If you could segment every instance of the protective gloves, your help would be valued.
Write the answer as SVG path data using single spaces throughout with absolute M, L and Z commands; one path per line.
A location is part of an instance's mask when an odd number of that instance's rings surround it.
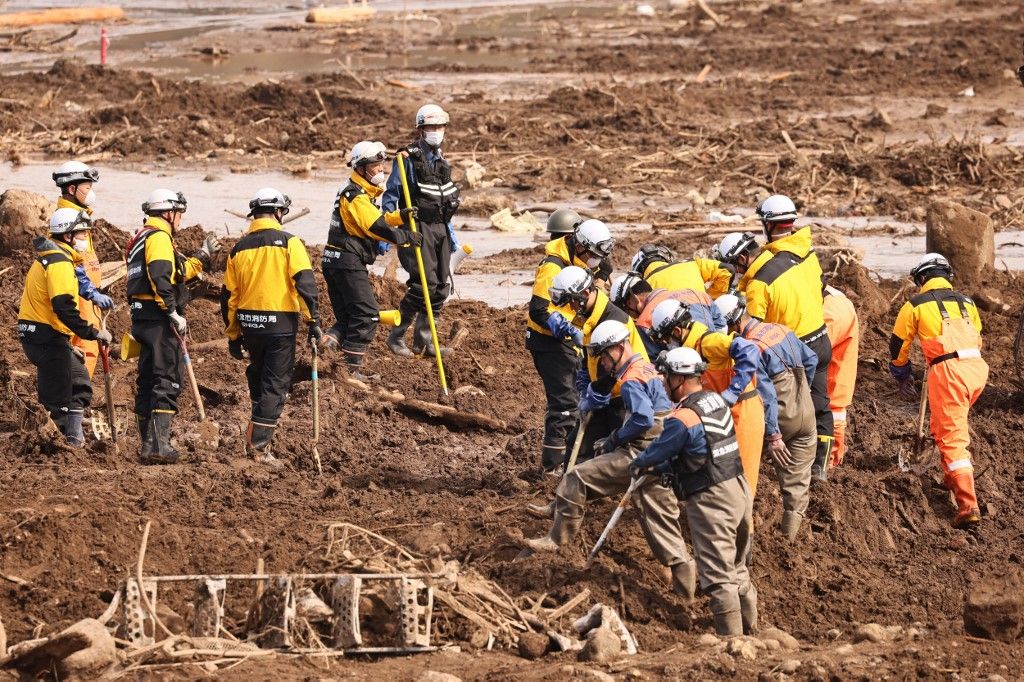
M 79 294 L 81 297 L 94 303 L 103 310 L 108 310 L 114 307 L 113 299 L 98 290 L 89 278 L 83 266 L 76 266 L 75 271 L 76 277 L 78 281 Z
M 110 331 L 103 329 L 105 330 L 99 330 L 96 339 L 99 343 L 104 345 L 109 346 L 112 341 L 112 335 Z
M 571 337 L 575 345 L 583 347 L 583 336 L 582 331 L 574 326 L 559 312 L 550 313 L 545 325 L 555 338 L 560 339 Z
M 610 394 L 604 394 L 597 392 L 592 384 L 587 386 L 586 390 L 583 395 L 579 404 L 579 409 L 581 413 L 592 412 L 608 406 L 611 398 Z
M 175 311 L 169 312 L 169 320 L 172 326 L 177 332 L 179 336 L 184 336 L 187 331 L 187 323 L 186 319 Z

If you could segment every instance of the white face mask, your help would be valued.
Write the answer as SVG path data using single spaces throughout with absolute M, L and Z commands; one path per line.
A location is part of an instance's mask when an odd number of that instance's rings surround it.
M 73 248 L 78 252 L 83 253 L 87 251 L 89 247 L 89 242 L 88 238 L 83 238 L 79 239 L 74 239 L 73 244 Z
M 597 268 L 600 264 L 602 259 L 598 257 L 591 257 L 586 260 L 587 266 L 592 269 Z
M 444 137 L 444 131 L 431 131 L 427 132 L 424 132 L 424 140 L 429 146 L 438 147 L 442 144 Z
M 384 187 L 386 184 L 388 176 L 385 172 L 382 171 L 374 175 L 369 179 L 370 183 L 376 186 L 380 187 Z
M 87 194 L 82 203 L 85 207 L 91 206 L 94 204 L 96 197 L 94 190 L 90 189 Z

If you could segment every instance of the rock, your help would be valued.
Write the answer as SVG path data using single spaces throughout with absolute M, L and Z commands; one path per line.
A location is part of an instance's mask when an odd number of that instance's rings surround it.
M 698 639 L 698 645 L 707 647 L 714 646 L 720 643 L 721 640 L 715 635 L 710 633 L 703 633 Z
M 200 131 L 207 135 L 209 135 L 212 129 L 212 124 L 208 119 L 202 118 L 195 122 L 195 128 Z
M 876 623 L 869 623 L 860 626 L 856 629 L 853 636 L 854 642 L 870 641 L 875 643 L 891 641 L 900 637 L 903 633 L 903 629 L 898 626 L 885 627 Z
M 991 674 L 984 678 L 985 682 L 1007 682 L 1005 678 L 998 674 Z
M 464 170 L 465 174 L 465 179 L 469 187 L 475 189 L 480 187 L 486 171 L 485 167 L 474 161 L 469 161 L 465 166 Z
M 764 648 L 772 652 L 781 650 L 781 644 L 776 640 L 760 640 L 764 643 Z
M 415 678 L 416 682 L 462 682 L 461 678 L 452 674 L 429 670 L 422 673 Z
M 61 632 L 36 645 L 18 651 L 6 665 L 34 678 L 43 672 L 54 671 L 58 679 L 84 679 L 93 678 L 117 660 L 116 646 L 113 638 L 103 625 L 95 619 L 84 619 Z
M 226 133 L 223 137 L 221 142 L 221 146 L 226 147 L 230 147 L 234 145 L 236 140 L 235 134 L 231 133 Z
M 955 203 L 939 200 L 929 205 L 926 223 L 926 251 L 942 253 L 950 262 L 959 283 L 975 283 L 986 268 L 994 268 L 994 230 L 991 219 L 984 214 Z
M 1012 642 L 1020 638 L 1024 630 L 1024 575 L 1018 571 L 1006 574 L 992 576 L 979 581 L 972 585 L 967 597 L 964 610 L 964 629 L 972 635 L 1005 642 Z
M 736 637 L 728 641 L 727 652 L 736 657 L 752 661 L 757 659 L 757 647 L 754 643 L 751 638 L 740 637 Z
M 13 251 L 31 248 L 32 237 L 44 234 L 55 204 L 41 195 L 18 189 L 9 189 L 0 196 L 0 255 L 10 255 Z
M 840 630 L 836 628 L 832 628 L 826 632 L 826 637 L 830 639 L 835 640 L 839 638 L 842 634 Z
M 535 632 L 527 632 L 519 635 L 518 650 L 520 656 L 528 660 L 535 660 L 544 656 L 548 651 L 550 640 L 548 636 L 544 634 Z
M 787 659 L 780 664 L 778 670 L 785 674 L 792 674 L 801 667 L 801 661 L 797 659 Z
M 876 107 L 873 111 L 867 122 L 867 127 L 875 128 L 883 130 L 891 130 L 892 126 L 892 118 L 883 110 Z
M 841 656 L 846 656 L 850 655 L 854 653 L 854 647 L 849 644 L 844 644 L 834 649 L 834 654 Z
M 799 643 L 796 638 L 784 630 L 777 628 L 770 628 L 763 630 L 760 634 L 761 641 L 768 641 L 770 640 L 778 642 L 781 647 L 786 650 L 795 650 L 799 649 Z
M 996 205 L 1001 209 L 1008 210 L 1012 208 L 1014 203 L 1007 195 L 1003 194 L 998 194 L 994 200 Z
M 933 103 L 929 103 L 926 108 L 924 115 L 924 118 L 938 118 L 944 116 L 948 111 L 947 107 Z
M 705 201 L 704 196 L 695 189 L 690 189 L 685 196 L 685 199 L 691 203 L 694 209 L 698 209 L 705 206 Z
M 590 631 L 587 636 L 587 640 L 579 656 L 579 660 L 600 663 L 604 663 L 618 657 L 622 652 L 622 642 L 618 634 L 606 627 L 599 627 Z

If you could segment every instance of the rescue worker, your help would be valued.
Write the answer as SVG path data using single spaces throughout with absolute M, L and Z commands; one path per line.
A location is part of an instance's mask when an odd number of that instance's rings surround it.
M 604 263 L 614 243 L 606 226 L 598 220 L 582 221 L 577 214 L 569 209 L 558 209 L 548 219 L 548 232 L 556 236 L 546 244 L 544 257 L 537 269 L 527 315 L 526 344 L 544 387 L 547 403 L 541 459 L 543 469 L 552 471 L 564 460 L 568 434 L 577 427 L 579 394 L 575 384 L 580 362 L 578 347 L 584 345 L 583 332 L 571 324 L 576 312 L 569 305 L 557 306 L 552 304 L 549 291 L 556 276 L 568 265 L 590 270 L 589 264 L 600 258 Z
M 88 242 L 91 221 L 87 212 L 70 208 L 56 210 L 50 219 L 49 236 L 33 238 L 35 258 L 27 274 L 18 313 L 18 334 L 25 354 L 38 371 L 37 392 L 39 400 L 70 445 L 78 448 L 84 444 L 83 422 L 84 410 L 91 402 L 92 384 L 82 356 L 70 343 L 73 334 L 86 340 L 109 344 L 113 338 L 108 331 L 99 329 L 82 317 L 79 306 L 79 286 L 75 271 L 76 264 L 81 258 L 78 247 Z
M 645 244 L 640 248 L 631 261 L 630 271 L 636 273 L 654 289 L 677 291 L 686 289 L 702 293 L 706 292 L 713 298 L 726 293 L 731 285 L 735 270 L 729 265 L 716 260 L 699 258 L 687 260 L 676 260 L 672 251 L 663 245 L 653 244 Z
M 740 291 L 746 299 L 748 313 L 758 320 L 780 324 L 791 330 L 814 351 L 818 358 L 818 365 L 811 386 L 811 392 L 815 407 L 818 439 L 815 462 L 825 463 L 832 452 L 833 424 L 827 390 L 827 373 L 831 358 L 831 345 L 824 320 L 821 287 L 822 272 L 817 256 L 812 249 L 811 227 L 796 228 L 797 211 L 794 202 L 785 195 L 772 195 L 760 202 L 756 208 L 767 242 L 761 252 L 751 259 L 750 254 L 757 247 L 750 233 L 727 235 L 720 244 L 718 252 L 741 272 Z
M 417 227 L 422 236 L 422 258 L 433 314 L 436 320 L 442 307 L 452 292 L 450 265 L 451 255 L 459 248 L 451 221 L 460 205 L 460 190 L 451 178 L 451 167 L 440 151 L 450 117 L 440 106 L 428 104 L 421 107 L 416 114 L 417 140 L 401 150 L 395 158 L 382 200 L 383 211 L 389 215 L 405 205 L 398 163 L 404 163 L 412 205 L 418 209 Z M 391 351 L 406 358 L 418 354 L 435 355 L 415 249 L 400 249 L 398 258 L 409 276 L 407 291 L 399 306 L 401 321 L 389 334 L 387 342 Z M 407 347 L 404 340 L 405 331 L 415 322 L 412 350 Z M 449 349 L 441 348 L 442 356 Z
M 291 200 L 274 188 L 262 188 L 249 203 L 251 221 L 248 232 L 236 243 L 228 258 L 221 298 L 221 305 L 231 357 L 240 360 L 249 359 L 246 375 L 252 406 L 251 419 L 247 433 L 247 449 L 258 461 L 278 468 L 282 463 L 269 452 L 273 435 L 292 383 L 296 346 L 300 317 L 308 324 L 308 337 L 311 344 L 319 343 L 322 335 L 319 325 L 317 288 L 307 251 L 298 238 L 282 229 L 280 220 L 289 212 Z
M 706 389 L 720 393 L 731 408 L 739 443 L 740 455 L 752 495 L 756 495 L 762 449 L 765 432 L 764 405 L 758 393 L 756 373 L 760 354 L 756 345 L 742 338 L 711 330 L 705 325 L 695 320 L 687 305 L 673 300 L 667 300 L 659 304 L 652 313 L 652 335 L 657 342 L 671 349 L 682 346 L 696 350 L 709 365 L 700 375 Z
M 182 383 L 182 341 L 188 330 L 184 314 L 189 295 L 186 283 L 200 276 L 221 248 L 213 234 L 208 234 L 201 249 L 191 258 L 184 257 L 175 249 L 174 236 L 187 209 L 187 201 L 182 193 L 164 189 L 155 189 L 141 206 L 147 219 L 126 247 L 127 274 L 126 290 L 131 318 L 131 335 L 140 345 L 137 385 L 134 409 L 140 437 L 140 461 L 144 464 L 168 464 L 177 462 L 180 455 L 171 444 L 172 424 Z
M 334 326 L 326 331 L 323 341 L 326 348 L 341 350 L 350 374 L 361 381 L 368 378 L 359 371 L 379 323 L 379 308 L 366 268 L 375 262 L 380 243 L 402 246 L 421 246 L 422 234 L 408 230 L 406 215 L 416 216 L 416 207 L 383 214 L 375 202 L 383 194 L 387 176 L 386 148 L 381 142 L 361 141 L 352 148 L 349 161 L 352 171 L 348 184 L 338 192 L 322 260 L 323 272 L 336 321 Z
M 549 215 L 546 225 L 549 242 L 565 237 L 571 236 L 584 221 L 582 217 L 574 210 L 566 208 L 556 210 Z M 605 255 L 596 268 L 590 268 L 599 286 L 603 288 L 610 281 L 613 268 L 609 258 Z M 595 221 L 603 225 L 601 221 Z
M 653 290 L 649 283 L 632 271 L 615 279 L 611 285 L 610 298 L 615 305 L 626 312 L 634 321 L 644 343 L 649 357 L 655 357 L 664 349 L 653 340 L 650 333 L 652 313 L 658 304 L 665 300 L 675 300 L 688 304 L 693 318 L 714 330 L 724 329 L 725 323 L 707 292 L 688 289 L 673 291 L 662 289 Z
M 951 524 L 957 528 L 968 528 L 980 523 L 980 510 L 976 495 L 971 457 L 968 447 L 970 443 L 968 412 L 986 386 L 988 366 L 981 356 L 981 321 L 976 305 L 969 297 L 953 290 L 951 282 L 953 271 L 947 259 L 939 253 L 927 253 L 910 273 L 920 291 L 900 308 L 890 340 L 890 371 L 898 384 L 900 395 L 908 399 L 916 398 L 910 355 L 913 339 L 919 337 L 926 363 L 928 402 L 931 413 L 930 426 L 942 459 L 945 486 L 953 492 L 958 508 Z
M 859 350 L 859 321 L 853 302 L 840 291 L 830 286 L 823 286 L 823 312 L 832 348 L 832 359 L 828 368 L 828 391 L 834 426 L 834 439 L 829 466 L 836 467 L 842 463 L 847 449 L 846 439 L 847 411 L 852 402 L 856 381 Z M 816 466 L 812 471 L 813 475 L 823 480 L 827 477 L 827 470 Z
M 765 413 L 765 442 L 777 474 L 782 496 L 783 508 L 780 530 L 789 541 L 795 540 L 808 506 L 811 471 L 816 451 L 816 428 L 814 408 L 810 393 L 810 383 L 816 370 L 817 358 L 813 351 L 796 337 L 794 333 L 781 325 L 757 321 L 748 315 L 743 298 L 728 294 L 716 299 L 715 305 L 727 321 L 729 331 L 755 344 L 760 352 L 757 373 L 757 389 L 763 401 Z
M 61 194 L 56 203 L 56 209 L 72 209 L 86 212 L 91 218 L 96 195 L 92 185 L 99 180 L 99 172 L 79 161 L 68 161 L 52 173 L 52 177 Z M 75 271 L 79 284 L 79 308 L 81 316 L 92 326 L 99 327 L 99 317 L 95 309 L 110 310 L 114 305 L 113 299 L 99 290 L 102 278 L 99 260 L 94 250 L 90 231 L 88 240 L 82 243 L 81 262 L 76 266 Z M 72 345 L 84 354 L 86 368 L 91 378 L 95 370 L 98 358 L 98 345 L 96 341 L 81 338 L 76 335 L 72 337 Z
M 661 364 L 670 398 L 679 404 L 666 420 L 661 434 L 630 465 L 631 476 L 640 476 L 653 467 L 656 473 L 671 472 L 676 495 L 684 502 L 702 592 L 708 595 L 716 632 L 724 637 L 756 633 L 758 625 L 758 598 L 749 570 L 753 534 L 752 511 L 753 495 L 738 454 L 737 438 L 731 413 L 721 395 L 705 389 L 701 376 L 708 366 L 692 348 L 676 348 L 667 353 Z
M 548 535 L 525 540 L 525 545 L 535 552 L 554 552 L 574 538 L 582 524 L 587 502 L 605 497 L 622 495 L 630 485 L 629 466 L 637 452 L 646 448 L 662 430 L 663 421 L 672 408 L 657 369 L 632 347 L 630 340 L 632 333 L 623 322 L 608 319 L 597 326 L 587 347 L 588 355 L 598 363 L 602 376 L 608 377 L 620 391 L 625 412 L 625 419 L 612 425 L 613 430 L 595 444 L 595 457 L 571 468 L 560 481 L 553 501 L 544 506 L 528 505 L 529 514 L 554 520 Z M 674 591 L 690 599 L 694 597 L 697 568 L 687 550 L 679 525 L 679 508 L 671 490 L 657 478 L 635 489 L 632 499 L 638 512 L 645 537 L 656 559 L 671 570 Z
M 591 335 L 600 323 L 611 320 L 622 322 L 630 332 L 630 342 L 635 352 L 649 360 L 642 340 L 632 320 L 621 310 L 612 304 L 604 290 L 599 287 L 590 271 L 574 266 L 570 266 L 563 269 L 553 280 L 548 294 L 553 305 L 571 310 L 574 320 L 582 326 L 582 343 L 584 347 L 591 342 Z M 582 365 L 576 376 L 575 389 L 580 396 L 579 411 L 581 415 L 591 413 L 581 441 L 578 459 L 583 460 L 592 456 L 594 443 L 609 434 L 616 424 L 622 421 L 622 403 L 618 385 L 608 377 L 600 376 L 597 358 L 586 351 Z M 573 432 L 567 437 L 567 442 L 575 442 L 577 434 Z

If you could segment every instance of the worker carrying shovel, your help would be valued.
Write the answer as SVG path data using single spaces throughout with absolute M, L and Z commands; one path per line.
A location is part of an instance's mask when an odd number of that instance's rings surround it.
M 716 632 L 725 636 L 751 634 L 757 630 L 758 610 L 757 591 L 751 580 L 749 569 L 753 533 L 752 516 L 753 495 L 743 471 L 738 442 L 729 405 L 720 394 L 703 389 L 701 376 L 708 366 L 694 349 L 685 347 L 669 350 L 660 363 L 672 401 L 678 401 L 678 407 L 665 419 L 663 431 L 629 466 L 630 476 L 642 476 L 651 468 L 656 473 L 671 473 L 677 497 L 684 501 L 702 591 L 709 596 Z
M 672 408 L 661 378 L 654 366 L 635 350 L 630 341 L 631 331 L 623 322 L 611 320 L 600 323 L 594 330 L 587 347 L 588 355 L 598 363 L 601 376 L 610 378 L 619 390 L 626 416 L 620 425 L 594 445 L 595 457 L 574 467 L 561 479 L 553 501 L 544 506 L 528 505 L 528 512 L 540 518 L 554 519 L 548 535 L 524 541 L 527 548 L 536 552 L 554 552 L 574 538 L 582 523 L 587 502 L 604 497 L 622 495 L 631 485 L 629 466 L 637 452 L 648 446 L 661 431 L 663 421 Z M 692 600 L 695 590 L 695 565 L 687 550 L 679 525 L 679 508 L 671 490 L 657 479 L 636 488 L 632 496 L 638 512 L 645 537 L 657 560 L 670 568 L 673 587 L 678 593 Z
M 366 381 L 367 377 L 360 372 L 368 348 L 375 335 L 380 319 L 380 311 L 366 268 L 373 264 L 382 248 L 380 244 L 417 247 L 422 245 L 422 234 L 410 231 L 407 226 L 409 215 L 416 216 L 417 209 L 413 206 L 383 214 L 376 202 L 383 193 L 387 177 L 386 147 L 379 141 L 360 141 L 352 148 L 349 161 L 352 171 L 349 182 L 339 191 L 331 218 L 327 244 L 324 249 L 322 266 L 336 322 L 324 335 L 324 348 L 342 351 L 347 368 L 354 378 Z
M 221 297 L 221 306 L 230 356 L 239 360 L 249 359 L 246 373 L 252 408 L 246 443 L 248 452 L 259 462 L 277 468 L 284 465 L 270 451 L 273 436 L 292 384 L 296 347 L 296 336 L 300 327 L 300 318 L 307 323 L 309 341 L 315 345 L 323 336 L 319 326 L 317 285 L 306 248 L 298 238 L 282 229 L 281 220 L 288 213 L 291 200 L 274 188 L 262 188 L 249 202 L 251 222 L 248 231 L 236 244 L 228 257 Z
M 986 386 L 988 366 L 981 356 L 981 321 L 975 304 L 969 297 L 952 289 L 952 269 L 947 259 L 939 253 L 927 253 L 910 273 L 919 290 L 899 311 L 890 340 L 890 372 L 897 381 L 900 395 L 909 400 L 917 398 L 910 359 L 910 348 L 915 337 L 919 338 L 926 363 L 925 373 L 931 430 L 942 459 L 945 486 L 954 493 L 958 510 L 951 523 L 955 528 L 967 528 L 980 523 L 980 512 L 975 490 L 972 461 L 968 448 L 970 442 L 968 412 Z
M 170 464 L 179 460 L 179 454 L 171 444 L 171 423 L 178 409 L 177 402 L 181 390 L 183 349 L 181 340 L 188 333 L 184 313 L 188 298 L 186 283 L 210 268 L 212 260 L 221 247 L 212 233 L 208 234 L 200 250 L 191 258 L 184 257 L 176 249 L 173 237 L 188 206 L 183 193 L 156 188 L 141 207 L 146 216 L 144 224 L 126 247 L 127 273 L 127 292 L 132 323 L 131 334 L 140 345 L 135 411 L 141 441 L 140 460 L 143 464 Z

